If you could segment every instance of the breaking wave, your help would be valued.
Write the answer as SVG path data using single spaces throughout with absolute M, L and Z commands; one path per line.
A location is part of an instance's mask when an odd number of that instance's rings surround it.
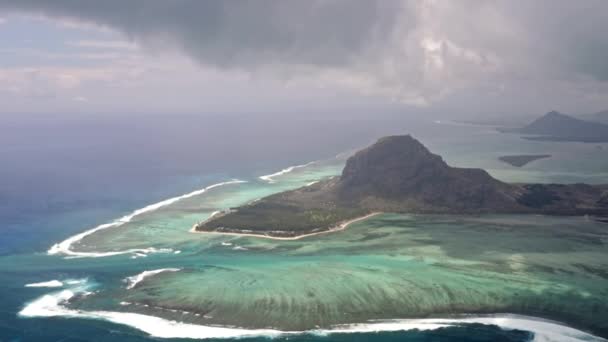
M 169 253 L 174 251 L 172 249 L 164 248 L 158 249 L 154 248 L 132 249 L 121 251 L 99 252 L 78 252 L 71 249 L 72 245 L 86 237 L 98 231 L 123 225 L 129 222 L 135 217 L 142 214 L 154 211 L 158 209 L 172 204 L 181 200 L 202 194 L 211 189 L 230 184 L 244 183 L 246 181 L 238 180 L 233 180 L 225 182 L 217 183 L 195 191 L 186 194 L 161 201 L 136 210 L 129 214 L 109 223 L 100 225 L 94 228 L 70 237 L 62 242 L 55 244 L 46 252 L 51 255 L 60 254 L 72 257 L 105 257 L 126 254 L 133 254 L 146 255 L 150 253 Z
M 72 318 L 95 319 L 107 321 L 136 328 L 152 336 L 160 338 L 189 338 L 196 339 L 219 338 L 266 337 L 276 337 L 300 334 L 323 335 L 338 333 L 359 333 L 401 331 L 417 330 L 422 331 L 475 323 L 498 326 L 506 330 L 520 330 L 533 332 L 535 342 L 558 342 L 606 341 L 606 340 L 556 322 L 526 316 L 506 314 L 487 316 L 470 316 L 462 318 L 409 319 L 397 320 L 375 321 L 366 323 L 338 325 L 330 328 L 305 331 L 283 331 L 272 329 L 248 329 L 199 325 L 168 320 L 158 317 L 134 313 L 106 311 L 91 311 L 75 310 L 65 307 L 74 296 L 88 293 L 88 284 L 81 284 L 72 288 L 53 293 L 47 294 L 27 304 L 18 314 L 22 317 L 63 317 Z M 121 305 L 130 304 L 125 302 Z
M 164 272 L 176 272 L 182 270 L 178 268 L 162 268 L 164 269 L 160 269 L 145 271 L 136 275 L 125 278 L 125 280 L 128 284 L 126 288 L 128 289 L 132 289 L 133 288 L 139 283 L 145 279 L 151 276 Z
M 53 280 L 42 282 L 26 284 L 25 287 L 40 287 L 49 288 L 62 287 L 65 285 L 73 285 L 82 284 L 86 282 L 88 280 L 84 279 L 68 279 L 63 281 L 57 280 Z
M 52 280 L 50 281 L 35 283 L 26 284 L 25 287 L 62 287 L 63 285 L 64 284 L 60 281 L 58 280 Z
M 315 163 L 315 161 L 304 164 L 292 166 L 289 167 L 272 174 L 261 176 L 259 178 L 269 183 L 274 183 L 277 181 L 273 178 L 289 173 L 296 169 L 305 167 Z

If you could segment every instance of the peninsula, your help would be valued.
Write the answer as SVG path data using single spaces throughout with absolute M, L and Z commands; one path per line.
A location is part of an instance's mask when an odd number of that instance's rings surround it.
M 299 236 L 331 231 L 361 217 L 380 212 L 442 214 L 527 213 L 554 215 L 608 215 L 608 185 L 564 184 L 508 184 L 495 179 L 482 169 L 451 167 L 439 156 L 432 153 L 421 143 L 409 135 L 383 137 L 372 145 L 356 153 L 348 159 L 341 175 L 293 190 L 272 195 L 250 204 L 228 210 L 194 226 L 193 231 L 256 235 L 279 238 L 295 238 Z

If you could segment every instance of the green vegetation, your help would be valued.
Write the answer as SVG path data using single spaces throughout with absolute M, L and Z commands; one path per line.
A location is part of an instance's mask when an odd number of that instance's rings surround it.
M 227 232 L 254 232 L 260 234 L 272 236 L 291 236 L 327 230 L 338 225 L 342 222 L 365 215 L 367 211 L 359 208 L 337 207 L 307 207 L 285 204 L 281 203 L 271 196 L 269 199 L 234 209 L 234 210 L 218 216 L 197 226 L 197 230 Z

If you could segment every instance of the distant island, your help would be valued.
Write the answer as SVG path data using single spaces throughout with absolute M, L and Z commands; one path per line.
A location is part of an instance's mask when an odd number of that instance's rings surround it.
M 552 156 L 547 154 L 541 155 L 514 155 L 502 156 L 498 158 L 499 160 L 516 167 L 522 167 L 533 161 L 541 159 L 549 158 Z
M 595 186 L 583 184 L 508 184 L 495 179 L 482 169 L 449 167 L 440 156 L 433 154 L 417 140 L 409 135 L 383 137 L 374 144 L 356 153 L 348 159 L 341 175 L 293 190 L 272 195 L 252 203 L 225 211 L 194 226 L 192 231 L 255 235 L 267 237 L 289 239 L 343 229 L 350 223 L 377 213 L 476 214 L 491 213 L 532 213 L 552 215 L 591 215 L 606 216 L 608 212 L 608 185 Z
M 505 133 L 514 133 L 525 134 L 524 138 L 529 140 L 546 141 L 578 142 L 593 143 L 608 142 L 608 125 L 598 122 L 593 122 L 579 119 L 554 111 L 552 111 L 537 119 L 526 126 L 519 128 L 498 128 L 499 131 Z
M 582 120 L 598 122 L 606 124 L 608 124 L 608 110 L 604 110 L 606 111 L 595 112 L 597 113 L 588 114 L 580 116 Z

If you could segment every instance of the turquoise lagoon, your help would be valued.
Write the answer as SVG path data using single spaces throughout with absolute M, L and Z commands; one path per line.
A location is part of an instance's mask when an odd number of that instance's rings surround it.
M 48 252 L 3 256 L 0 261 L 4 274 L 12 276 L 7 285 L 22 294 L 8 303 L 18 305 L 17 320 L 63 327 L 85 326 L 103 330 L 110 341 L 114 332 L 123 339 L 168 338 L 268 338 L 300 340 L 345 340 L 360 339 L 428 341 L 499 341 L 601 341 L 608 333 L 608 225 L 583 217 L 556 217 L 519 215 L 445 216 L 383 214 L 350 225 L 346 230 L 288 241 L 190 232 L 192 225 L 221 210 L 253 201 L 262 197 L 339 174 L 348 152 L 331 158 L 287 168 L 265 177 L 254 172 L 247 177 L 228 178 L 134 211 L 97 227 L 83 226 L 83 233 L 49 245 Z M 482 167 L 501 180 L 515 182 L 608 182 L 608 152 L 594 145 L 533 142 L 494 132 L 490 127 L 458 127 L 463 133 L 449 136 L 430 134 L 420 139 L 452 165 Z M 498 162 L 498 155 L 520 153 L 552 153 L 552 158 L 540 160 L 520 169 Z

